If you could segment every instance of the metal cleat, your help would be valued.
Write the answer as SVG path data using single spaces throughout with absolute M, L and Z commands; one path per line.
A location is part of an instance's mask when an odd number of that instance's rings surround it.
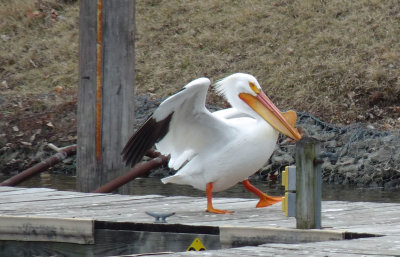
M 176 212 L 168 213 L 157 213 L 149 212 L 145 212 L 146 214 L 155 218 L 155 223 L 167 223 L 166 218 L 174 215 L 175 213 Z

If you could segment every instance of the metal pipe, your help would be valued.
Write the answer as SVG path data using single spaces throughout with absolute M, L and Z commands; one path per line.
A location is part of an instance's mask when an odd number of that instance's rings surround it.
M 0 183 L 0 186 L 14 186 L 28 179 L 37 174 L 46 170 L 50 167 L 65 159 L 67 157 L 71 155 L 76 152 L 76 145 L 72 145 L 61 149 L 61 151 L 57 153 L 43 161 L 8 179 Z
M 136 165 L 128 172 L 125 174 L 109 182 L 95 190 L 91 192 L 94 193 L 109 193 L 115 190 L 121 186 L 148 172 L 153 169 L 158 168 L 158 167 L 167 163 L 169 159 L 170 158 L 162 155 L 159 155 L 159 156 L 147 162 L 143 162 Z

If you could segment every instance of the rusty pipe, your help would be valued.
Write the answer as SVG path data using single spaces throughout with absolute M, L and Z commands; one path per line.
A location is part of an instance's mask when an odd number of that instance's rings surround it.
M 57 153 L 43 161 L 37 164 L 32 167 L 27 169 L 20 173 L 0 183 L 0 186 L 14 186 L 32 177 L 33 176 L 46 170 L 50 167 L 65 159 L 67 157 L 71 155 L 76 152 L 76 145 L 72 145 L 62 149 L 61 151 Z
M 94 193 L 109 193 L 115 190 L 121 186 L 148 172 L 153 169 L 158 168 L 158 167 L 167 163 L 169 159 L 170 158 L 159 154 L 158 156 L 153 159 L 149 161 L 140 163 L 134 166 L 130 171 L 119 177 L 109 182 L 95 190 L 91 192 Z

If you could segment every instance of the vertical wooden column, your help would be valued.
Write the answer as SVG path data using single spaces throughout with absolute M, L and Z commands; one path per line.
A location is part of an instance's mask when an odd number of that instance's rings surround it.
M 89 192 L 99 187 L 114 178 L 123 174 L 128 170 L 121 161 L 120 153 L 124 145 L 133 131 L 134 117 L 134 66 L 135 62 L 134 47 L 135 19 L 135 0 L 88 0 L 80 2 L 80 51 L 79 68 L 78 117 L 77 171 L 78 182 L 77 189 L 84 192 Z M 119 192 L 127 192 L 126 188 Z
M 296 144 L 296 227 L 299 229 L 317 229 L 321 228 L 321 175 L 320 166 L 316 162 L 319 151 L 319 144 L 317 140 L 309 137 L 304 137 Z

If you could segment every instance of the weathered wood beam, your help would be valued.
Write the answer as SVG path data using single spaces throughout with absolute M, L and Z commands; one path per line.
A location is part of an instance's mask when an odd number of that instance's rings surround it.
M 65 243 L 86 244 L 94 244 L 94 220 L 88 219 L 44 217 L 26 216 L 0 216 L 0 240 L 31 241 L 61 242 Z
M 319 144 L 316 139 L 308 137 L 304 137 L 296 144 L 296 227 L 299 229 L 317 229 L 321 228 L 321 175 L 320 166 L 315 161 L 317 158 L 319 151 Z
M 89 192 L 111 180 L 121 175 L 128 170 L 121 161 L 120 153 L 124 145 L 133 131 L 134 117 L 134 43 L 135 21 L 135 1 L 129 0 L 93 0 L 80 2 L 80 49 L 79 72 L 78 114 L 77 183 L 77 190 L 85 192 Z M 127 192 L 125 187 L 120 193 Z

